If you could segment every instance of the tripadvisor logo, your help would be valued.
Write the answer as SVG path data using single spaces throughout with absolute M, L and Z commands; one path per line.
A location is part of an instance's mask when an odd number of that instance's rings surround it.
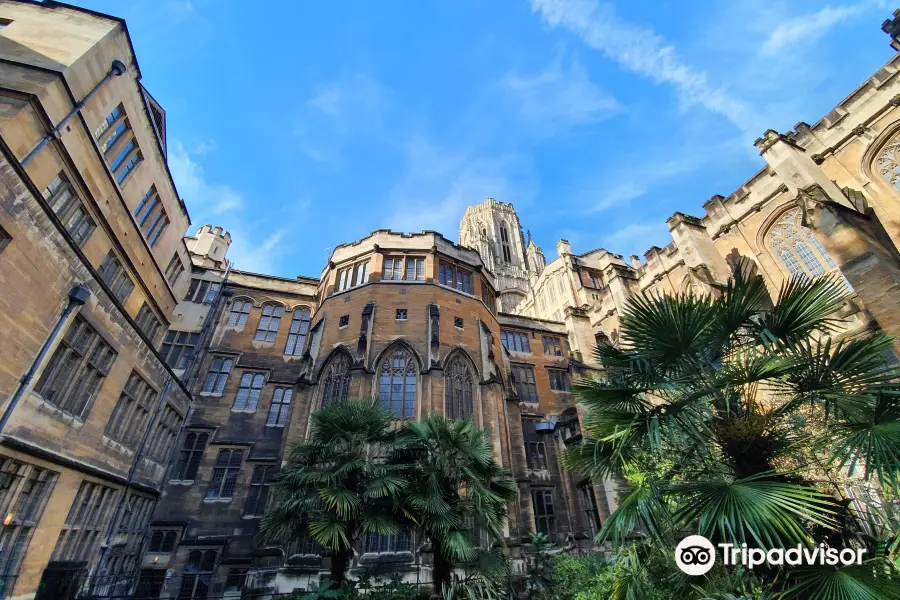
M 750 569 L 765 564 L 769 566 L 830 565 L 861 565 L 866 550 L 849 548 L 840 549 L 827 547 L 823 544 L 811 548 L 801 544 L 788 548 L 774 548 L 767 550 L 759 548 L 751 548 L 746 544 L 721 543 L 716 546 L 722 551 L 722 563 L 727 566 L 741 565 Z M 716 561 L 716 548 L 707 538 L 697 535 L 685 537 L 677 546 L 675 552 L 675 559 L 678 566 L 684 573 L 694 576 L 703 575 L 713 568 Z

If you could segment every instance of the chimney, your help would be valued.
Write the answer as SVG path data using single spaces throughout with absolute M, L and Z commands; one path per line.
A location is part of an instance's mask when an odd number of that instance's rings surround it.
M 634 254 L 633 253 L 630 257 L 630 261 L 632 268 L 636 270 L 641 268 L 641 261 L 639 256 Z
M 556 245 L 559 257 L 562 257 L 566 255 L 571 255 L 571 248 L 568 240 L 560 239 Z

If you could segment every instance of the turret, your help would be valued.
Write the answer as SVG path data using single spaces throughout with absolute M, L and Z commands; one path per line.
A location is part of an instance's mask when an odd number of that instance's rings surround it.
M 231 242 L 231 235 L 220 226 L 212 226 L 207 224 L 200 227 L 195 237 L 187 240 L 188 244 L 188 249 L 195 255 L 207 258 L 215 264 L 224 263 L 225 257 Z

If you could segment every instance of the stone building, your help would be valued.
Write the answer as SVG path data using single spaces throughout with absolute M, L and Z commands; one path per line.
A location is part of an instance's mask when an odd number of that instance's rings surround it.
M 272 477 L 279 471 L 286 446 L 304 439 L 312 410 L 348 398 L 378 397 L 402 419 L 414 419 L 435 411 L 453 418 L 470 418 L 493 439 L 497 460 L 513 474 L 520 488 L 519 502 L 510 507 L 509 544 L 516 549 L 537 526 L 560 544 L 586 545 L 615 500 L 603 487 L 576 480 L 560 468 L 557 455 L 566 440 L 553 434 L 560 415 L 577 422 L 570 382 L 590 371 L 572 354 L 564 324 L 498 313 L 497 282 L 478 252 L 454 243 L 435 232 L 404 234 L 379 229 L 360 241 L 337 246 L 319 278 L 286 279 L 222 269 L 218 264 L 199 274 L 210 236 L 227 240 L 227 234 L 204 225 L 191 245 L 195 272 L 191 288 L 199 290 L 179 304 L 170 339 L 178 338 L 178 321 L 197 332 L 203 303 L 212 305 L 212 336 L 203 354 L 191 415 L 186 424 L 167 487 L 152 524 L 142 564 L 142 589 L 151 595 L 238 594 L 241 588 L 288 590 L 305 586 L 327 571 L 327 558 L 310 539 L 286 548 L 262 548 L 254 543 Z M 413 534 L 361 539 L 352 572 L 389 567 L 419 581 L 428 581 L 428 555 Z M 219 311 L 209 295 L 221 283 L 224 300 Z
M 559 453 L 580 436 L 579 409 L 569 389 L 575 379 L 596 374 L 592 351 L 597 343 L 617 343 L 619 319 L 629 297 L 639 293 L 711 292 L 737 267 L 762 274 L 774 293 L 790 275 L 836 273 L 846 287 L 846 336 L 872 327 L 898 334 L 900 177 L 900 57 L 895 57 L 816 124 L 801 123 L 783 135 L 769 130 L 756 143 L 767 165 L 729 196 L 712 196 L 701 218 L 676 213 L 669 221 L 673 242 L 627 259 L 603 248 L 576 254 L 564 239 L 549 263 L 510 205 L 490 199 L 465 210 L 457 244 L 436 232 L 402 233 L 383 230 L 337 247 L 318 277 L 284 278 L 235 270 L 227 261 L 230 233 L 208 224 L 184 238 L 191 221 L 166 166 L 165 112 L 144 87 L 125 24 L 117 18 L 53 2 L 0 0 L 0 329 L 5 343 L 0 346 L 0 596 L 33 597 L 41 582 L 50 596 L 60 573 L 92 572 L 91 591 L 116 595 L 207 597 L 239 595 L 244 588 L 291 591 L 327 572 L 327 556 L 308 539 L 286 547 L 262 547 L 254 542 L 272 479 L 281 468 L 286 447 L 304 438 L 312 411 L 345 398 L 376 396 L 405 420 L 436 411 L 453 418 L 470 417 L 490 434 L 497 460 L 510 471 L 520 489 L 505 536 L 512 554 L 520 555 L 531 531 L 546 531 L 561 547 L 590 546 L 592 535 L 618 503 L 617 483 L 581 481 L 559 466 Z M 430 558 L 422 540 L 405 534 L 360 540 L 352 569 L 387 568 L 427 582 Z M 884 25 L 888 33 L 900 31 L 897 19 Z
M 190 406 L 191 394 L 158 353 L 175 308 L 189 285 L 190 258 L 183 235 L 191 222 L 166 165 L 166 113 L 145 88 L 125 23 L 119 19 L 51 2 L 0 2 L 0 333 L 0 519 L 0 596 L 32 597 L 43 576 L 48 587 L 61 572 L 67 580 L 102 565 L 108 574 L 132 573 L 138 566 L 144 536 L 167 473 L 169 458 Z

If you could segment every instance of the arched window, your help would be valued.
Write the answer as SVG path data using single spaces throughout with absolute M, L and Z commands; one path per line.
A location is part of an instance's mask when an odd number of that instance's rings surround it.
M 828 273 L 837 273 L 847 292 L 851 292 L 852 288 L 849 283 L 839 271 L 835 262 L 818 240 L 810 229 L 802 225 L 802 214 L 800 208 L 795 208 L 785 213 L 772 227 L 766 237 L 772 250 L 780 259 L 792 276 L 819 277 Z
M 274 342 L 277 334 L 283 312 L 283 308 L 278 305 L 268 304 L 264 306 L 255 337 L 255 341 Z
M 415 418 L 416 391 L 417 377 L 415 360 L 410 352 L 401 346 L 392 350 L 383 360 L 378 371 L 378 396 L 383 406 L 392 411 L 398 418 Z
M 325 375 L 322 379 L 322 408 L 330 405 L 348 400 L 351 376 L 350 373 L 350 358 L 345 354 L 341 353 L 333 359 L 325 371 Z
M 457 355 L 449 363 L 445 369 L 444 374 L 445 398 L 445 417 L 452 420 L 463 420 L 471 417 L 473 413 L 473 378 L 471 370 L 466 362 L 461 356 Z
M 884 146 L 875 161 L 875 170 L 896 190 L 900 191 L 900 138 L 894 137 L 895 138 Z
M 250 311 L 252 307 L 252 302 L 248 300 L 235 300 L 231 306 L 227 323 L 227 326 L 241 328 L 246 325 Z
M 509 234 L 505 224 L 501 224 L 500 227 L 501 240 L 501 244 L 504 262 L 511 263 L 511 259 L 510 240 Z

